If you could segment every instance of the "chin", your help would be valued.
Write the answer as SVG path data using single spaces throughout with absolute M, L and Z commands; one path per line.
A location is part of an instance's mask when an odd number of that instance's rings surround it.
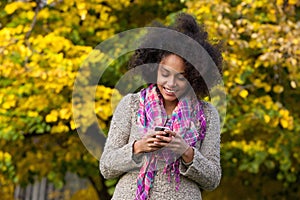
M 167 101 L 171 102 L 176 101 L 178 101 L 178 99 L 175 95 L 174 97 L 166 95 L 162 95 L 164 100 Z

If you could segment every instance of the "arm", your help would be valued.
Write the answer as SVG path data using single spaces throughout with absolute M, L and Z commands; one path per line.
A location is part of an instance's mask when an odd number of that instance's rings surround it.
M 215 108 L 211 104 L 207 104 L 206 118 L 207 122 L 207 127 L 205 139 L 204 139 L 202 144 L 201 149 L 193 148 L 193 156 L 192 165 L 186 166 L 181 162 L 180 168 L 181 174 L 198 183 L 200 187 L 206 190 L 213 190 L 219 185 L 221 177 L 220 154 L 220 122 L 218 113 Z
M 108 134 L 108 137 L 100 161 L 100 170 L 103 176 L 108 179 L 117 177 L 137 167 L 139 167 L 140 161 L 137 157 L 133 155 L 133 147 L 134 141 L 129 143 L 129 138 L 131 131 L 131 122 L 132 112 L 131 108 L 132 100 L 131 95 L 127 95 L 121 100 L 116 109 L 113 116 Z

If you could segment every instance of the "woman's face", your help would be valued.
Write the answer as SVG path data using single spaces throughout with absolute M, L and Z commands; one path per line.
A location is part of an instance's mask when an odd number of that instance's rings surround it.
M 159 64 L 158 70 L 157 81 L 158 88 L 164 99 L 165 103 L 168 102 L 174 102 L 178 101 L 177 99 L 181 97 L 185 92 L 187 88 L 187 83 L 188 85 L 186 78 L 184 77 L 185 71 L 186 66 L 185 68 L 184 60 L 178 56 L 173 54 L 170 54 L 163 58 Z

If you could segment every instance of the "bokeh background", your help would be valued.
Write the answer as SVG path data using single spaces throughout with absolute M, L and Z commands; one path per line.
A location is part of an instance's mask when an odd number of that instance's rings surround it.
M 186 12 L 195 16 L 199 22 L 205 24 L 211 43 L 223 43 L 224 69 L 224 84 L 226 91 L 227 112 L 222 133 L 222 144 L 221 148 L 223 176 L 220 186 L 214 192 L 204 192 L 203 199 L 218 199 L 222 200 L 249 199 L 300 199 L 300 193 L 300 43 L 300 0 L 217 0 L 213 1 L 207 0 L 76 0 L 1 0 L 0 5 L 0 194 L 1 199 L 92 199 L 105 200 L 110 198 L 117 180 L 105 180 L 101 175 L 98 168 L 98 161 L 86 150 L 78 136 L 72 116 L 72 97 L 73 85 L 80 65 L 93 49 L 101 42 L 118 33 L 134 28 L 149 26 L 154 21 L 167 25 L 173 22 L 176 13 Z M 111 96 L 115 92 L 114 85 L 126 71 L 129 54 L 117 59 L 106 71 L 97 88 L 95 110 L 101 127 L 106 133 L 112 116 Z

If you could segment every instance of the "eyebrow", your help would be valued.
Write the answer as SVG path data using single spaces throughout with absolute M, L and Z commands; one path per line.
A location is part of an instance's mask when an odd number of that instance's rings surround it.
M 168 72 L 170 72 L 170 70 L 169 70 L 162 65 L 161 64 L 162 69 Z M 181 74 L 184 75 L 185 73 L 185 71 L 181 72 L 177 73 L 177 74 Z

